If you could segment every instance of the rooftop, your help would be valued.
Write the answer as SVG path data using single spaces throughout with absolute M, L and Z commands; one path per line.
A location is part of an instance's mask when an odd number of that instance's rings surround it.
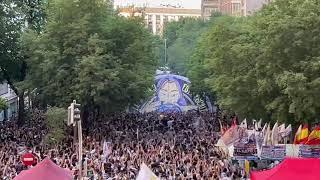
M 140 11 L 146 13 L 152 13 L 169 14 L 188 14 L 201 15 L 201 10 L 199 9 L 193 9 L 177 8 L 173 8 L 151 7 L 147 7 L 145 8 L 135 8 L 136 11 Z M 126 7 L 122 8 L 119 8 L 120 13 L 121 12 L 125 12 L 129 13 L 132 12 L 134 7 Z

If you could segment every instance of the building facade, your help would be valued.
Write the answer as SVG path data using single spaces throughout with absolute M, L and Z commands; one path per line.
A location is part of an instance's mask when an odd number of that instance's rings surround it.
M 203 19 L 204 18 L 206 18 L 210 17 L 213 12 L 220 12 L 223 14 L 233 16 L 247 16 L 251 15 L 260 10 L 263 6 L 263 5 L 267 4 L 271 2 L 271 0 L 202 0 L 201 10 Z
M 248 16 L 253 14 L 258 11 L 266 4 L 270 3 L 272 1 L 270 0 L 242 0 L 243 2 L 243 16 Z
M 161 7 L 143 7 L 145 8 L 139 7 L 121 7 L 123 8 L 118 8 L 119 14 L 125 17 L 137 16 L 145 18 L 144 19 L 144 20 L 146 27 L 147 28 L 154 34 L 158 35 L 162 35 L 166 23 L 173 21 L 177 21 L 182 18 L 187 17 L 200 18 L 201 16 L 201 10 L 199 9 L 191 9 L 177 8 L 167 7 L 169 8 Z
M 247 0 L 220 0 L 220 12 L 223 14 L 234 16 L 242 16 L 244 15 L 243 8 L 244 2 Z
M 6 119 L 9 119 L 14 116 L 14 117 L 17 116 L 18 108 L 18 98 L 14 92 L 6 82 L 5 82 L 1 84 L 0 85 L 0 97 L 6 100 L 6 101 L 8 108 L 5 110 L 0 112 L 0 121 L 2 121 Z
M 220 12 L 223 14 L 225 14 L 233 16 L 247 16 L 251 15 L 260 10 L 263 6 L 264 5 L 270 3 L 270 0 L 220 0 Z
M 217 12 L 221 11 L 220 10 L 220 0 L 201 0 L 201 16 L 205 19 L 209 18 L 212 14 L 212 13 Z

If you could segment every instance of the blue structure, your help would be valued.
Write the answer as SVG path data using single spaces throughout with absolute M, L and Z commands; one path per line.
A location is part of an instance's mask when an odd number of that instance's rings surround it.
M 141 107 L 140 112 L 151 112 L 155 111 L 160 112 L 185 112 L 191 110 L 195 110 L 198 108 L 192 99 L 189 93 L 189 88 L 191 83 L 188 78 L 181 76 L 172 74 L 168 72 L 159 71 L 155 78 L 155 83 L 154 85 L 155 89 L 155 93 L 152 98 Z

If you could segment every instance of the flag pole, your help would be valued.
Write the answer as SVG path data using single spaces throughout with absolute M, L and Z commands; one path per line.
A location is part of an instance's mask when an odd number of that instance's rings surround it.
M 137 127 L 137 132 L 136 133 L 137 137 L 137 141 L 139 141 L 139 129 Z

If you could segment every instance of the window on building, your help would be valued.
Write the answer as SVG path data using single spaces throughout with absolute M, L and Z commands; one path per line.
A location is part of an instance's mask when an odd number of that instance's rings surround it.
M 168 21 L 168 16 L 164 15 L 163 18 L 163 24 L 166 25 L 164 24 L 168 23 L 169 19 Z
M 152 19 L 152 15 L 148 15 L 148 28 L 151 32 L 152 30 L 152 24 L 153 26 Z
M 241 15 L 241 4 L 239 3 L 233 3 L 232 6 L 232 14 L 235 15 Z
M 144 19 L 144 23 L 146 28 L 148 28 L 148 16 L 145 16 Z
M 210 15 L 215 12 L 218 12 L 218 8 L 214 7 L 212 8 L 206 8 L 205 10 L 205 14 Z
M 156 15 L 156 24 L 160 24 L 160 15 Z
M 156 31 L 158 35 L 160 33 L 162 28 L 161 25 L 161 19 L 160 15 L 156 15 Z
M 212 8 L 208 8 L 206 9 L 205 10 L 206 15 L 207 14 L 211 14 Z

